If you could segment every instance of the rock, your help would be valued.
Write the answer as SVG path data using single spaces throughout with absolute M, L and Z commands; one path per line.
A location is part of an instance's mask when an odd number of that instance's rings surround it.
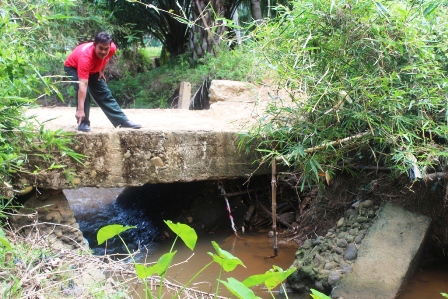
M 351 272 L 352 270 L 352 266 L 351 266 L 347 264 L 342 264 L 344 265 L 341 265 L 340 269 L 343 274 L 346 274 Z
M 344 253 L 344 250 L 341 248 L 337 247 L 333 249 L 335 253 L 339 254 L 340 255 Z M 345 241 L 344 244 L 346 244 Z
M 344 218 L 342 218 L 337 222 L 337 226 L 338 228 L 341 227 L 344 223 Z
M 315 284 L 315 289 L 319 291 L 324 291 L 324 287 L 321 281 L 316 281 Z
M 163 167 L 164 165 L 164 163 L 160 157 L 154 157 L 150 159 L 151 164 L 152 164 L 159 167 Z
M 332 270 L 335 266 L 333 263 L 329 262 L 328 262 L 324 265 L 324 269 L 327 270 Z
M 358 250 L 355 244 L 354 243 L 350 243 L 347 247 L 347 248 L 344 255 L 344 259 L 347 260 L 355 260 L 357 256 L 357 252 Z
M 339 239 L 343 239 L 347 236 L 347 232 L 341 232 L 338 236 Z
M 253 84 L 245 82 L 225 80 L 213 80 L 210 85 L 209 92 L 210 102 L 226 101 L 230 100 L 235 101 L 239 100 L 244 101 L 250 100 L 256 96 L 256 88 Z
M 336 270 L 330 272 L 328 278 L 328 284 L 331 285 L 332 285 L 339 281 L 342 277 L 342 275 L 340 271 Z
M 356 221 L 359 223 L 364 223 L 369 221 L 370 220 L 366 217 L 361 216 L 359 217 L 358 217 Z
M 354 241 L 356 244 L 360 244 L 362 241 L 362 239 L 363 237 L 359 235 L 355 237 Z
M 373 201 L 371 200 L 364 200 L 366 201 L 362 202 L 360 206 L 362 207 L 360 208 L 368 208 L 373 207 Z
M 337 239 L 337 241 L 336 245 L 341 248 L 346 248 L 347 246 L 347 241 L 344 239 Z

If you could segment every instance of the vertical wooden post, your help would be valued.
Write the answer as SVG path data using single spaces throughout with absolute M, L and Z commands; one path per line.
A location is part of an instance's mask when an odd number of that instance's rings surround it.
M 190 106 L 191 90 L 191 84 L 188 82 L 181 82 L 179 91 L 178 108 L 179 109 L 184 109 L 188 110 Z
M 272 219 L 273 223 L 272 227 L 274 235 L 274 257 L 278 255 L 277 234 L 276 217 L 277 219 L 277 207 L 276 192 L 277 188 L 276 173 L 276 161 L 275 156 L 272 160 L 271 178 L 272 192 Z

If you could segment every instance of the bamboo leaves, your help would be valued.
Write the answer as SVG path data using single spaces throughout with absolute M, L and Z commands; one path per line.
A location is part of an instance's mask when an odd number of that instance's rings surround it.
M 416 4 L 409 1 L 357 1 L 349 5 L 344 1 L 333 0 L 330 6 L 325 0 L 294 1 L 294 8 L 287 11 L 288 25 L 284 21 L 285 17 L 267 24 L 269 35 L 263 35 L 259 40 L 264 44 L 263 55 L 271 58 L 268 63 L 273 63 L 278 71 L 280 85 L 299 91 L 294 103 L 286 107 L 275 105 L 267 110 L 267 116 L 260 121 L 239 143 L 250 142 L 256 145 L 266 162 L 273 155 L 285 157 L 285 163 L 303 174 L 302 187 L 329 180 L 328 174 L 322 177 L 321 173 L 329 173 L 371 160 L 374 165 L 391 167 L 398 173 L 407 173 L 409 165 L 403 158 L 409 150 L 416 158 L 420 169 L 425 165 L 431 165 L 437 169 L 443 169 L 440 158 L 444 156 L 444 145 L 447 141 L 446 120 L 439 116 L 447 113 L 446 99 L 448 95 L 446 71 L 448 67 L 446 56 L 447 47 L 444 36 L 448 34 L 446 15 L 448 10 L 437 1 Z M 371 133 L 343 144 L 337 144 L 340 140 L 366 132 Z M 318 146 L 319 151 L 309 151 Z M 345 100 L 348 94 L 351 100 Z M 363 156 L 362 162 L 357 156 Z

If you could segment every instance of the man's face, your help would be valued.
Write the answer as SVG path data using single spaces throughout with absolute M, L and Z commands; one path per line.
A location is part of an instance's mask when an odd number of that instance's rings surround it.
M 110 50 L 110 43 L 98 43 L 94 45 L 95 53 L 100 59 L 105 59 L 108 54 Z

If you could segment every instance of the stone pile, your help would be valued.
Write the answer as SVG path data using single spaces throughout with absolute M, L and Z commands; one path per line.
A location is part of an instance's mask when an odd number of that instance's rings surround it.
M 333 228 L 329 229 L 326 235 L 311 239 L 306 240 L 296 252 L 294 266 L 298 270 L 288 278 L 288 284 L 290 288 L 299 293 L 308 293 L 311 288 L 326 292 L 330 292 L 334 284 L 340 280 L 344 275 L 352 271 L 352 265 L 357 257 L 358 248 L 372 223 L 376 218 L 379 212 L 379 206 L 375 205 L 372 200 L 366 200 L 361 202 L 357 202 L 345 211 L 344 215 Z
M 32 195 L 26 202 L 23 208 L 20 209 L 18 214 L 11 217 L 11 223 L 15 229 L 26 235 L 33 234 L 37 234 L 41 237 L 45 238 L 55 247 L 70 249 L 88 248 L 82 233 L 66 198 L 61 190 L 41 190 L 42 194 L 36 191 L 36 195 Z

